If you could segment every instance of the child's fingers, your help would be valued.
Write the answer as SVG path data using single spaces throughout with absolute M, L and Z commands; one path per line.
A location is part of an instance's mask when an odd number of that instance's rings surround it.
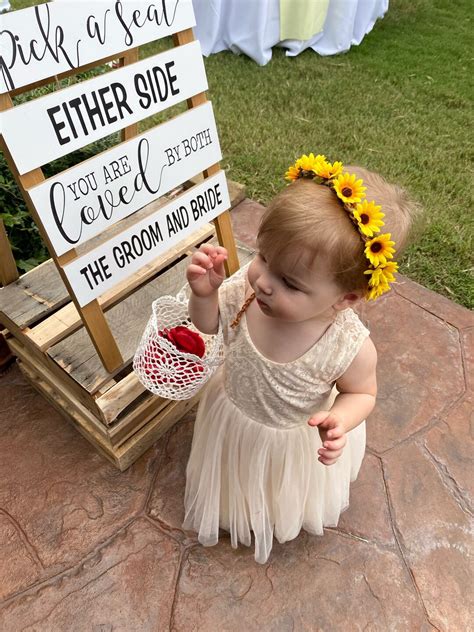
M 217 254 L 213 262 L 214 270 L 219 276 L 225 276 L 224 262 L 227 258 L 227 253 L 220 253 L 218 254 Z
M 206 274 L 206 270 L 201 266 L 193 264 L 190 264 L 187 269 L 186 274 L 188 280 L 192 280 L 200 277 Z
M 216 255 L 214 247 L 208 244 L 204 244 L 200 246 L 199 250 L 195 251 L 193 257 L 199 256 L 203 256 L 207 258 L 210 262 L 212 262 Z
M 318 454 L 327 458 L 337 458 L 341 455 L 343 451 L 343 447 L 332 450 L 332 449 L 322 447 L 318 449 Z
M 212 269 L 213 263 L 210 257 L 206 254 L 202 252 L 198 251 L 192 255 L 191 262 L 193 264 L 199 265 L 206 270 Z
M 211 244 L 206 243 L 201 245 L 198 252 L 203 252 L 207 255 L 212 259 L 216 258 L 217 255 L 223 255 L 227 256 L 227 249 L 221 246 L 215 246 Z
M 331 451 L 340 450 L 345 446 L 346 442 L 346 437 L 344 436 L 340 438 L 335 440 L 328 441 L 328 440 L 324 441 L 323 445 L 323 449 L 324 448 Z
M 345 434 L 344 430 L 341 425 L 337 425 L 336 427 L 332 428 L 327 432 L 326 437 L 329 440 L 335 440 L 340 438 L 344 436 Z
M 228 252 L 226 248 L 221 246 L 216 246 L 215 248 L 216 254 L 220 254 L 225 256 L 226 257 L 228 256 Z
M 331 458 L 323 456 L 319 456 L 318 459 L 321 463 L 327 466 L 334 464 L 337 461 L 338 457 L 334 458 L 331 457 Z
M 319 431 L 326 433 L 326 438 L 333 439 L 341 437 L 344 433 L 340 419 L 330 411 L 319 411 L 312 416 L 308 421 L 309 426 L 318 426 Z

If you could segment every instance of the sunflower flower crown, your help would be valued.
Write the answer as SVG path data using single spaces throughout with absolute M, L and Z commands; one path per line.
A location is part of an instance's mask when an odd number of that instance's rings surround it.
M 292 181 L 302 178 L 315 180 L 319 183 L 330 187 L 341 201 L 344 209 L 357 229 L 364 246 L 364 252 L 369 264 L 364 274 L 368 276 L 368 288 L 365 296 L 367 300 L 373 300 L 390 290 L 390 284 L 396 281 L 394 275 L 398 270 L 398 264 L 393 259 L 395 242 L 391 240 L 391 233 L 378 234 L 384 224 L 382 218 L 386 215 L 381 212 L 381 205 L 376 205 L 374 201 L 369 202 L 365 199 L 365 189 L 362 179 L 356 179 L 356 175 L 343 172 L 343 164 L 339 162 L 329 163 L 324 155 L 310 155 L 302 155 L 288 170 L 285 175 L 286 179 Z

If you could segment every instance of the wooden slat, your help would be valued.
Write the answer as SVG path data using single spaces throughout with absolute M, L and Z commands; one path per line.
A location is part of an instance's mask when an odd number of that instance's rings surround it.
M 131 411 L 126 411 L 125 415 L 108 428 L 112 445 L 119 446 L 136 433 L 154 417 L 169 406 L 170 400 L 161 398 L 154 396 L 150 393 L 147 393 L 144 400 L 134 404 Z
M 191 399 L 183 401 L 170 401 L 164 410 L 152 417 L 150 421 L 137 432 L 132 435 L 127 441 L 119 446 L 114 452 L 119 467 L 122 472 L 133 463 L 150 447 L 173 426 L 190 410 L 196 405 L 199 400 L 200 394 Z
M 119 421 L 116 420 L 117 414 L 112 420 L 116 424 L 109 428 L 86 407 L 80 401 L 75 393 L 67 388 L 66 384 L 57 378 L 55 374 L 32 356 L 28 352 L 23 346 L 17 344 L 15 348 L 16 354 L 20 361 L 20 367 L 31 382 L 42 382 L 42 390 L 46 392 L 57 401 L 59 395 L 63 401 L 67 403 L 67 407 L 64 412 L 69 414 L 73 411 L 82 418 L 88 429 L 101 437 L 100 443 L 112 449 L 122 444 L 135 434 L 155 416 L 166 408 L 170 401 L 154 396 L 149 392 L 147 398 L 134 407 L 132 411 Z M 121 411 L 126 407 L 122 406 Z
M 9 327 L 2 318 L 3 314 L 20 328 L 24 328 L 43 318 L 66 303 L 70 301 L 70 297 L 52 260 L 48 260 L 22 276 L 15 282 L 0 290 L 0 322 Z
M 112 372 L 120 368 L 123 364 L 123 358 L 107 320 L 97 300 L 95 300 L 85 306 L 81 307 L 77 304 L 76 306 L 79 312 L 98 355 L 108 372 Z
M 76 430 L 80 432 L 88 442 L 106 458 L 119 468 L 119 462 L 110 446 L 108 441 L 97 430 L 93 424 L 91 424 L 89 418 L 82 415 L 63 398 L 55 389 L 42 379 L 41 375 L 37 374 L 28 366 L 23 363 L 19 363 L 20 369 L 31 384 L 68 422 L 73 424 Z M 133 463 L 130 460 L 129 464 Z
M 102 417 L 98 417 L 86 406 L 82 404 L 75 391 L 70 389 L 65 381 L 58 379 L 56 374 L 35 357 L 18 341 L 14 339 L 13 346 L 15 354 L 21 362 L 21 368 L 31 380 L 36 382 L 40 380 L 45 384 L 64 400 L 67 404 L 66 412 L 73 410 L 82 417 L 88 428 L 102 436 L 102 441 L 111 447 L 118 446 L 127 440 L 167 406 L 169 402 L 147 392 L 147 397 L 136 405 L 130 413 L 123 415 L 122 420 L 117 420 L 118 413 L 124 410 L 127 403 L 123 401 L 120 408 L 115 404 L 113 415 L 110 419 L 109 424 L 114 423 L 113 427 L 107 427 Z M 140 390 L 135 389 L 135 400 L 145 390 L 142 386 Z M 122 392 L 127 387 L 130 380 L 125 378 L 123 382 Z M 110 407 L 104 406 L 105 410 L 112 414 L 113 402 Z M 134 373 L 130 375 L 139 384 Z M 114 394 L 120 396 L 116 390 Z
M 121 412 L 141 395 L 145 392 L 145 388 L 138 379 L 133 371 L 113 386 L 103 395 L 96 399 L 97 405 L 102 412 L 105 423 L 109 424 L 116 420 Z
M 95 415 L 75 397 L 71 397 L 62 381 L 58 381 L 54 374 L 38 362 L 31 356 L 29 356 L 27 352 L 23 353 L 19 356 L 21 360 L 20 364 L 23 370 L 26 368 L 62 397 L 68 404 L 68 409 L 72 409 L 86 419 L 90 427 L 94 429 L 94 433 L 101 435 L 104 441 L 109 441 L 108 431 L 105 425 L 99 421 Z

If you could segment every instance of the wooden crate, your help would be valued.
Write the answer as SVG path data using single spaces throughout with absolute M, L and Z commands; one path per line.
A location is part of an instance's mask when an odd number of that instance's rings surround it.
M 53 262 L 49 260 L 0 290 L 0 322 L 6 329 L 7 343 L 18 359 L 19 366 L 27 380 L 56 408 L 60 411 L 95 448 L 123 471 L 131 464 L 198 401 L 199 395 L 190 400 L 179 402 L 162 399 L 148 392 L 139 382 L 132 369 L 132 359 L 151 312 L 151 303 L 158 296 L 177 293 L 185 283 L 185 271 L 189 255 L 194 247 L 206 241 L 215 240 L 215 226 L 208 224 L 141 270 L 122 287 L 118 286 L 111 292 L 101 297 L 101 304 L 125 363 L 113 374 L 107 372 L 100 360 Z M 229 183 L 233 206 L 244 197 L 243 187 Z M 247 261 L 251 253 L 239 245 L 238 250 L 241 265 Z M 127 328 L 123 326 L 125 313 Z M 151 210 L 143 209 L 142 214 Z

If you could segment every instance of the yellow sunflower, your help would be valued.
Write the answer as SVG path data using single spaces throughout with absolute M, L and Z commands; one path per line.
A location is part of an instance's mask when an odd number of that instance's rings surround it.
M 297 180 L 300 176 L 300 169 L 296 164 L 290 166 L 285 174 L 285 179 L 292 181 L 293 181 Z
M 285 178 L 292 181 L 296 180 L 302 177 L 314 177 L 316 174 L 320 164 L 326 161 L 325 155 L 317 155 L 316 158 L 312 152 L 308 155 L 303 155 L 291 166 L 289 168 L 285 175 Z
M 380 263 L 386 265 L 388 259 L 392 259 L 395 250 L 392 246 L 396 243 L 390 240 L 392 234 L 386 233 L 373 238 L 366 243 L 365 252 L 366 256 L 374 267 L 378 267 Z
M 371 275 L 368 283 L 370 287 L 375 287 L 380 284 L 384 284 L 391 283 L 396 281 L 394 274 L 398 271 L 398 263 L 394 261 L 388 261 L 385 265 L 381 265 L 376 268 L 372 268 L 365 271 L 364 274 Z
M 353 215 L 357 222 L 360 232 L 368 237 L 372 237 L 374 233 L 380 232 L 380 227 L 384 225 L 382 219 L 385 215 L 384 213 L 380 212 L 381 206 L 375 204 L 375 202 L 369 202 L 364 199 L 361 203 L 357 204 L 356 208 L 353 212 Z
M 387 282 L 382 273 L 382 267 L 376 268 L 370 268 L 363 273 L 366 275 L 370 275 L 368 282 L 369 287 L 372 288 L 376 287 L 380 284 L 383 284 Z
M 316 174 L 321 177 L 325 179 L 330 179 L 334 178 L 338 176 L 342 173 L 343 167 L 342 162 L 337 161 L 332 164 L 325 160 L 321 161 L 317 168 Z
M 304 171 L 308 172 L 312 172 L 316 174 L 320 164 L 326 162 L 326 157 L 323 155 L 317 155 L 316 158 L 312 152 L 308 155 L 303 155 L 296 161 L 296 165 L 297 165 Z
M 394 274 L 398 271 L 398 263 L 394 261 L 389 261 L 381 267 L 382 272 L 383 276 L 388 283 L 391 283 L 396 281 Z
M 349 173 L 345 172 L 337 177 L 334 181 L 334 189 L 337 195 L 344 203 L 349 204 L 361 202 L 361 199 L 365 197 L 366 186 L 364 188 L 362 179 L 357 180 L 355 174 L 350 175 Z
M 390 288 L 389 284 L 380 284 L 374 287 L 370 287 L 366 295 L 366 299 L 369 300 L 374 300 L 383 294 L 390 290 Z

